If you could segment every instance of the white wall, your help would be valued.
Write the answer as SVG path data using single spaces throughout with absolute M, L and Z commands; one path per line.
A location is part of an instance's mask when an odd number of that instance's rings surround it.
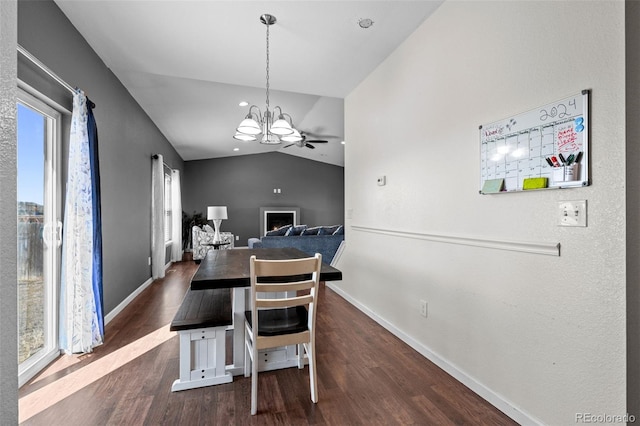
M 347 249 L 337 265 L 344 273 L 344 281 L 334 284 L 345 296 L 520 421 L 553 424 L 575 424 L 576 413 L 626 414 L 625 275 L 625 189 L 624 2 L 480 2 L 447 1 L 398 49 L 345 100 L 346 128 L 345 205 L 347 212 Z M 594 185 L 584 188 L 479 196 L 479 125 L 513 115 L 579 92 L 591 88 L 591 174 Z M 557 201 L 588 199 L 588 228 L 561 228 L 557 226 Z M 560 257 L 483 247 L 487 239 L 562 245 Z M 419 315 L 419 298 L 429 301 L 428 319 Z M 468 237 L 482 246 L 456 245 L 454 237 Z M 425 233 L 443 237 L 449 243 L 423 239 Z M 376 176 L 387 175 L 387 186 L 376 186 Z M 394 231 L 414 232 L 415 239 Z

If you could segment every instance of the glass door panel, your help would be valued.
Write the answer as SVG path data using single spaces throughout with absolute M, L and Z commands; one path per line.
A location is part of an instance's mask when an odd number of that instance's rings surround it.
M 18 104 L 18 219 L 18 309 L 19 341 L 18 352 L 20 365 L 45 347 L 45 302 L 44 249 L 43 232 L 45 223 L 44 200 L 44 158 L 46 121 L 43 115 L 22 104 Z
M 59 279 L 60 238 L 61 232 L 59 200 L 60 185 L 57 170 L 58 161 L 57 146 L 59 137 L 60 114 L 37 98 L 19 89 L 17 112 L 17 211 L 18 221 L 17 225 L 18 305 L 18 342 L 19 386 L 25 383 L 59 354 L 57 338 L 58 313 L 57 294 Z

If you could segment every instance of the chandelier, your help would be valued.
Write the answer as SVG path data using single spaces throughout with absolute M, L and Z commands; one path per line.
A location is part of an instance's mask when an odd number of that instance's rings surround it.
M 245 118 L 236 129 L 235 139 L 246 141 L 256 141 L 259 135 L 263 134 L 260 143 L 267 144 L 279 144 L 282 142 L 300 142 L 303 138 L 300 133 L 293 126 L 293 121 L 290 115 L 283 112 L 281 108 L 277 105 L 271 112 L 269 101 L 269 27 L 277 22 L 276 17 L 269 14 L 264 14 L 260 16 L 260 20 L 266 27 L 266 108 L 263 115 L 257 105 L 251 105 L 248 113 Z M 276 116 L 276 109 L 278 113 Z

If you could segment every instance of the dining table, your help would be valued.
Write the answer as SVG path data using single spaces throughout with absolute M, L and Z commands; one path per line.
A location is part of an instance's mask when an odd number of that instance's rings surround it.
M 249 301 L 247 295 L 251 286 L 250 269 L 250 259 L 254 254 L 258 259 L 275 260 L 283 260 L 310 257 L 309 254 L 295 248 L 261 248 L 253 249 L 237 248 L 228 250 L 210 250 L 200 264 L 191 281 L 191 290 L 200 290 L 229 288 L 232 292 L 233 332 L 233 347 L 232 351 L 233 363 L 227 366 L 226 370 L 234 375 L 244 374 L 245 351 L 244 346 L 244 314 Z M 259 371 L 266 371 L 297 366 L 298 362 L 295 345 L 261 352 L 259 366 Z M 323 262 L 321 267 L 320 281 L 337 281 L 342 280 L 342 272 L 330 264 Z

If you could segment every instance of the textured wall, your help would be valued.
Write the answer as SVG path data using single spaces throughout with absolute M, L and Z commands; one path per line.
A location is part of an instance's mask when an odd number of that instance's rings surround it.
M 0 417 L 3 424 L 18 424 L 17 335 L 17 263 L 16 259 L 17 245 L 16 223 L 17 225 L 16 207 L 16 55 L 17 25 L 17 9 L 15 1 L 0 1 L 0 212 L 0 272 L 0 365 Z
M 185 162 L 185 186 L 183 190 L 183 209 L 191 215 L 194 210 L 206 214 L 206 206 L 211 205 L 227 205 L 229 219 L 222 222 L 221 230 L 231 232 L 240 237 L 235 246 L 246 246 L 248 238 L 260 236 L 260 226 L 259 211 L 260 207 L 288 207 L 292 206 L 300 208 L 301 223 L 311 226 L 340 224 L 344 223 L 344 171 L 342 167 L 326 164 L 276 152 L 271 153 Z M 280 188 L 282 192 L 278 194 L 273 193 L 273 188 Z
M 581 412 L 626 414 L 625 257 L 625 143 L 624 2 L 502 2 L 450 2 L 445 2 L 416 32 L 347 97 L 345 102 L 346 126 L 346 198 L 348 246 L 338 265 L 346 278 L 336 286 L 346 295 L 424 351 L 440 358 L 478 391 L 524 421 L 536 420 L 548 424 L 572 424 Z M 591 129 L 592 187 L 484 196 L 479 196 L 479 125 L 525 111 L 583 90 L 592 88 Z M 458 238 L 561 244 L 561 256 L 550 256 L 406 237 L 393 231 L 438 235 L 453 243 Z M 557 207 L 559 200 L 588 200 L 588 228 L 558 228 Z M 419 299 L 428 300 L 428 319 L 419 315 Z M 377 175 L 387 175 L 387 186 L 376 186 Z M 403 117 L 390 123 L 373 117 Z M 361 227 L 382 229 L 386 234 L 368 231 Z
M 627 356 L 628 412 L 640 419 L 640 263 L 638 259 L 640 251 L 640 224 L 637 219 L 640 208 L 640 169 L 637 165 L 640 161 L 640 146 L 637 142 L 640 131 L 640 80 L 639 76 L 640 66 L 640 28 L 638 24 L 640 20 L 640 2 L 629 1 L 625 2 L 626 65 L 626 126 L 627 136 L 626 169 L 627 177 L 626 181 L 627 195 L 626 200 L 627 230 Z

